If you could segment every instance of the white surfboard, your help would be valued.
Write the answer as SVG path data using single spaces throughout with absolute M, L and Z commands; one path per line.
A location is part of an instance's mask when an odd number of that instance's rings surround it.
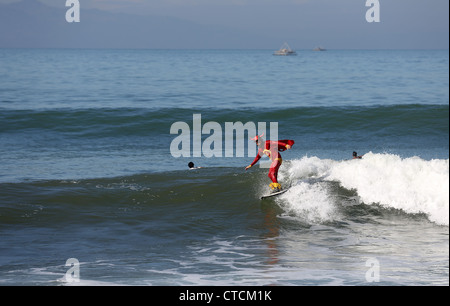
M 282 190 L 277 192 L 262 196 L 261 199 L 264 199 L 280 195 L 288 191 L 288 189 L 284 189 Z

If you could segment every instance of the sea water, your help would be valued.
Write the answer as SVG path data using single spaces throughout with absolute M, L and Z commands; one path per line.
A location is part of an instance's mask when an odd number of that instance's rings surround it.
M 0 285 L 73 285 L 66 275 L 72 267 L 65 262 L 78 262 L 77 284 L 102 285 L 448 285 L 449 147 L 449 70 L 448 51 L 362 51 L 330 50 L 325 52 L 299 51 L 296 57 L 275 57 L 270 50 L 137 50 L 1 49 L 0 58 Z M 284 161 L 279 174 L 280 183 L 291 190 L 277 198 L 263 201 L 259 198 L 268 191 L 267 169 L 257 167 L 244 171 L 255 157 L 174 157 L 169 148 L 176 135 L 169 133 L 174 122 L 184 122 L 192 128 L 194 114 L 201 114 L 203 122 L 216 122 L 223 127 L 226 122 L 277 122 L 279 139 L 295 139 L 293 149 L 282 153 Z M 188 161 L 192 161 L 202 169 L 188 170 Z M 353 150 L 364 158 L 351 160 Z

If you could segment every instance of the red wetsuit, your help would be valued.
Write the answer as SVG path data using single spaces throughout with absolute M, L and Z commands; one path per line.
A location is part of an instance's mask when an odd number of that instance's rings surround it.
M 251 165 L 252 166 L 256 164 L 259 161 L 263 154 L 267 155 L 272 161 L 269 172 L 268 176 L 272 181 L 274 183 L 278 183 L 277 178 L 279 169 L 282 163 L 282 159 L 281 155 L 278 151 L 284 151 L 287 149 L 287 145 L 291 146 L 294 144 L 294 140 L 284 140 L 274 141 L 266 140 L 264 146 L 264 147 L 259 146 L 258 153 Z

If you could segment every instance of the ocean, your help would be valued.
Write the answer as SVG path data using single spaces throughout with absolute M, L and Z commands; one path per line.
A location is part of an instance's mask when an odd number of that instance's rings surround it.
M 449 50 L 331 50 L 323 52 L 297 50 L 297 56 L 281 57 L 272 55 L 273 50 L 140 50 L 62 49 L 0 49 L 0 285 L 69 286 L 74 285 L 233 286 L 350 285 L 449 285 Z M 242 135 L 226 129 L 229 124 L 277 123 L 278 138 L 296 140 L 292 149 L 284 152 L 278 180 L 289 191 L 278 197 L 262 200 L 261 196 L 269 192 L 268 168 L 257 166 L 245 171 L 254 158 L 249 132 Z M 177 122 L 186 128 L 185 156 L 177 157 L 173 145 L 182 132 L 171 129 Z M 228 135 L 236 146 L 230 157 L 225 151 Z M 239 155 L 237 145 L 244 142 L 244 155 Z M 192 161 L 200 169 L 188 170 L 188 163 Z M 217 154 L 208 156 L 212 143 Z M 352 160 L 353 150 L 363 159 Z M 200 130 L 194 121 L 201 115 Z

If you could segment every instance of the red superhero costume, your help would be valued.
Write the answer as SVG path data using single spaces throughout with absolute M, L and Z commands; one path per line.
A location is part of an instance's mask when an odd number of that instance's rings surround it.
M 270 184 L 270 187 L 275 190 L 281 190 L 281 186 L 278 182 L 277 178 L 279 169 L 282 163 L 282 159 L 281 155 L 279 151 L 283 152 L 284 151 L 291 148 L 294 144 L 294 140 L 287 140 L 271 141 L 269 140 L 265 141 L 259 136 L 257 136 L 251 140 L 257 141 L 258 147 L 258 153 L 253 162 L 246 169 L 250 168 L 254 165 L 259 161 L 263 154 L 267 155 L 272 161 L 269 172 L 268 177 L 272 180 L 272 184 Z

